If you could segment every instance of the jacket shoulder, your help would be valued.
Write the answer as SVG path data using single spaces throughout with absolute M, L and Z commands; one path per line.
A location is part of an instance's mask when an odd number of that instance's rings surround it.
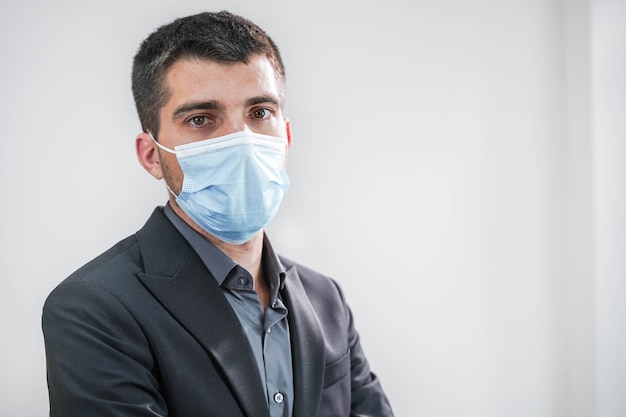
M 282 256 L 279 256 L 281 262 L 287 271 L 294 268 L 309 299 L 316 308 L 330 308 L 330 306 L 339 307 L 346 309 L 345 301 L 343 292 L 339 283 L 333 278 L 309 267 Z
M 76 281 L 84 281 L 103 284 L 107 281 L 117 277 L 121 278 L 126 273 L 131 273 L 141 269 L 141 256 L 136 237 L 132 235 L 120 241 L 110 248 L 78 269 L 61 282 L 60 285 Z
M 337 282 L 329 276 L 302 264 L 294 261 L 279 254 L 279 258 L 286 270 L 293 269 L 297 271 L 299 277 L 305 286 L 310 285 L 320 285 L 322 286 L 329 285 L 334 287 L 338 287 Z

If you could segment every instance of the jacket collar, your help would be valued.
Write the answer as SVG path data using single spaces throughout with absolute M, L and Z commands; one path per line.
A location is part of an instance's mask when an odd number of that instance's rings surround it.
M 145 272 L 139 274 L 139 278 L 156 299 L 195 337 L 213 359 L 230 382 L 230 388 L 245 414 L 249 416 L 269 416 L 267 404 L 258 372 L 249 372 L 257 368 L 251 348 L 236 316 L 217 283 L 212 277 L 199 258 L 184 239 L 164 216 L 161 208 L 157 208 L 144 227 L 136 234 L 143 255 Z
M 320 324 L 316 314 L 306 294 L 296 266 L 292 265 L 287 267 L 284 289 L 285 302 L 289 311 L 288 318 L 292 348 L 292 355 L 294 378 L 294 401 L 293 416 L 302 417 L 318 417 L 324 380 L 325 360 L 324 340 Z
M 142 252 L 145 272 L 139 274 L 139 278 L 152 294 L 203 346 L 230 382 L 230 387 L 246 415 L 256 417 L 269 417 L 263 386 L 258 373 L 249 371 L 257 368 L 253 354 L 239 321 L 219 286 L 196 253 L 163 213 L 162 208 L 157 208 L 143 228 L 136 235 Z M 305 292 L 302 282 L 295 266 L 281 258 L 281 262 L 287 266 L 283 291 L 288 313 L 294 375 L 294 391 L 295 395 L 293 415 L 299 417 L 318 416 L 323 386 L 325 360 L 323 336 L 317 316 Z

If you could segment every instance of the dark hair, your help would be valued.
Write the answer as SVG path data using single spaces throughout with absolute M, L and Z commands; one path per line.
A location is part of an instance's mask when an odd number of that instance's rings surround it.
M 166 73 L 173 64 L 182 59 L 205 59 L 220 63 L 247 63 L 254 57 L 260 55 L 267 57 L 274 69 L 281 85 L 284 85 L 285 71 L 279 51 L 272 39 L 259 27 L 249 20 L 225 11 L 214 13 L 207 12 L 178 19 L 157 29 L 144 40 L 134 58 L 132 74 L 132 90 L 142 129 L 146 132 L 151 131 L 156 137 L 160 126 L 159 114 L 161 109 L 166 103 L 170 94 L 165 83 Z

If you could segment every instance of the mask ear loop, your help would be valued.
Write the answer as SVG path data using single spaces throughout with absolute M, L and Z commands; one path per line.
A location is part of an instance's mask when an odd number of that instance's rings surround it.
M 151 133 L 149 131 L 149 135 L 155 144 L 161 149 L 167 152 L 174 154 L 176 154 L 176 152 L 162 145 L 158 142 L 156 140 Z M 171 188 L 169 186 L 166 180 L 166 185 L 167 189 L 169 192 L 171 194 L 177 199 L 179 196 L 175 194 Z
M 155 144 L 161 149 L 167 152 L 174 154 L 176 154 L 176 151 L 168 148 L 160 144 L 153 136 L 151 132 L 149 132 L 149 135 Z

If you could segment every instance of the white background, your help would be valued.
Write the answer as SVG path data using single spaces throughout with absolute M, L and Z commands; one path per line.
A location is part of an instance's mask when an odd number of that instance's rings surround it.
M 398 416 L 531 417 L 617 417 L 626 415 L 626 163 L 626 1 L 601 0 L 515 0 L 261 1 L 44 1 L 24 0 L 0 5 L 0 267 L 0 416 L 45 416 L 48 408 L 40 314 L 46 295 L 68 274 L 144 224 L 154 206 L 167 200 L 166 188 L 143 171 L 134 157 L 133 140 L 140 129 L 130 91 L 131 60 L 140 42 L 155 28 L 175 18 L 200 11 L 228 9 L 248 17 L 267 30 L 281 48 L 287 68 L 287 109 L 295 137 L 288 161 L 292 186 L 269 232 L 279 252 L 336 278 L 344 288 L 372 366 L 381 379 Z

